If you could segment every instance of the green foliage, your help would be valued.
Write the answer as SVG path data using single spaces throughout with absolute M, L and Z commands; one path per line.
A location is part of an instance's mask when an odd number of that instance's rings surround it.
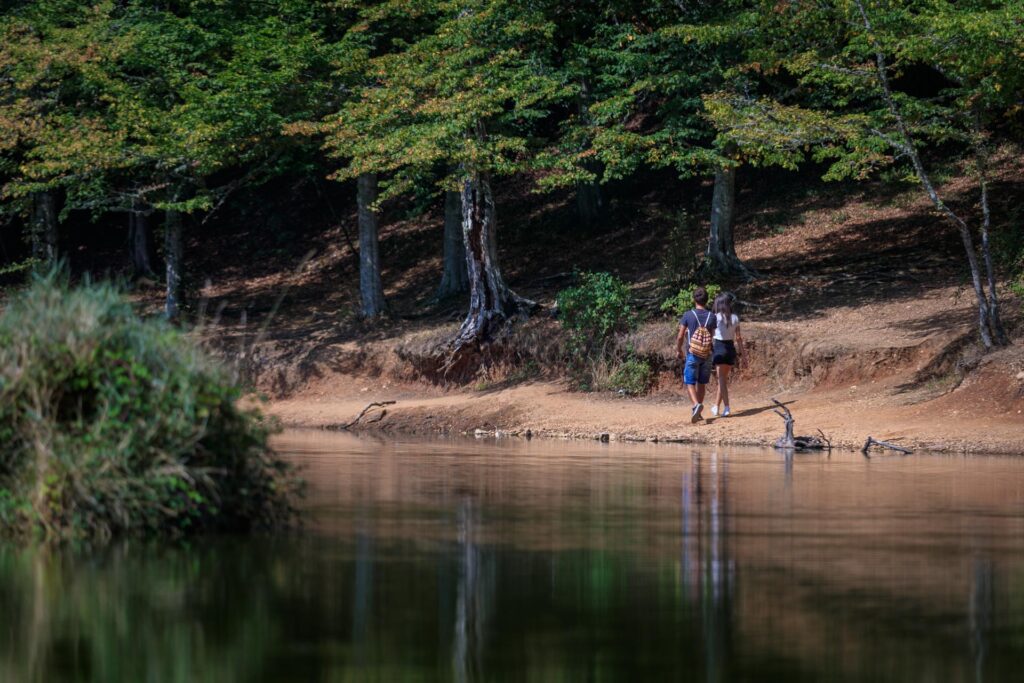
M 693 285 L 682 289 L 675 295 L 663 301 L 660 307 L 661 312 L 670 313 L 678 317 L 683 315 L 696 306 L 693 297 L 693 292 L 699 285 Z M 706 284 L 705 288 L 707 292 L 709 305 L 721 291 L 722 287 L 717 284 Z
M 286 520 L 289 514 L 288 494 L 293 483 L 283 463 L 268 450 L 267 439 L 272 427 L 255 409 L 241 407 L 242 390 L 225 369 L 183 334 L 159 321 L 139 319 L 126 299 L 110 284 L 88 284 L 72 289 L 59 275 L 39 276 L 30 287 L 11 298 L 0 317 L 0 440 L 5 444 L 0 459 L 0 520 L 6 533 L 37 531 L 50 538 L 105 538 L 118 534 L 186 534 L 204 530 L 264 527 Z
M 550 114 L 551 107 L 571 97 L 575 89 L 566 83 L 551 60 L 554 23 L 533 5 L 500 0 L 475 0 L 459 3 L 436 0 L 419 3 L 414 37 L 396 41 L 366 63 L 361 82 L 337 113 L 307 130 L 325 132 L 327 152 L 344 162 L 336 177 L 347 180 L 368 172 L 383 173 L 381 200 L 407 192 L 437 167 L 450 166 L 455 175 L 441 180 L 449 188 L 470 175 L 510 175 L 526 169 L 535 143 L 535 124 Z M 396 18 L 387 11 L 370 5 L 358 30 L 372 35 L 383 31 Z
M 632 306 L 630 290 L 625 282 L 606 272 L 578 274 L 578 285 L 558 292 L 556 302 L 562 323 L 569 333 L 572 350 L 588 354 L 603 348 L 613 335 L 635 330 L 639 323 L 639 316 Z
M 649 363 L 641 359 L 630 357 L 616 366 L 608 380 L 608 388 L 615 391 L 622 391 L 627 394 L 634 396 L 646 393 L 653 382 L 654 374 Z

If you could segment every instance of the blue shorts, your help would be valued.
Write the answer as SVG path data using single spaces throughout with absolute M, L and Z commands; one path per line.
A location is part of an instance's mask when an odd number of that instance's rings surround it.
M 710 380 L 712 368 L 712 358 L 700 358 L 688 352 L 686 358 L 683 374 L 683 380 L 685 385 L 708 384 Z

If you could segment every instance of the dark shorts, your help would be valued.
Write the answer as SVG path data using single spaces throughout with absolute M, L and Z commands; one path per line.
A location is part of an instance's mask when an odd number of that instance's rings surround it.
M 737 357 L 734 340 L 725 341 L 716 339 L 713 343 L 713 352 L 712 361 L 714 366 L 722 365 L 735 366 Z
M 688 352 L 686 358 L 683 374 L 683 380 L 685 385 L 708 384 L 711 375 L 712 367 L 712 358 L 700 358 Z

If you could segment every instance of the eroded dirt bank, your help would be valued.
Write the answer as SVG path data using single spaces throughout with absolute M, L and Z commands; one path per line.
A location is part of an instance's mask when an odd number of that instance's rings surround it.
M 796 434 L 816 434 L 819 429 L 839 448 L 860 448 L 869 435 L 920 450 L 1024 454 L 1024 350 L 1015 347 L 985 356 L 962 380 L 954 379 L 955 368 L 943 369 L 942 360 L 947 351 L 940 339 L 929 338 L 904 347 L 855 349 L 830 343 L 788 345 L 784 364 L 745 370 L 734 385 L 733 416 L 715 419 L 706 411 L 706 420 L 692 425 L 689 420 L 689 404 L 677 379 L 665 372 L 659 388 L 648 397 L 634 398 L 573 392 L 564 383 L 537 381 L 504 388 L 444 390 L 424 384 L 348 374 L 325 373 L 293 396 L 271 402 L 269 411 L 290 427 L 334 428 L 349 423 L 372 401 L 393 401 L 382 418 L 379 410 L 372 411 L 352 429 L 404 433 L 477 433 L 482 437 L 539 437 L 667 441 L 769 445 L 782 433 L 782 420 L 772 412 L 772 397 L 785 402 L 796 419 Z M 753 330 L 754 338 L 764 344 L 782 333 L 776 326 Z M 752 355 L 756 366 L 772 355 L 763 351 Z

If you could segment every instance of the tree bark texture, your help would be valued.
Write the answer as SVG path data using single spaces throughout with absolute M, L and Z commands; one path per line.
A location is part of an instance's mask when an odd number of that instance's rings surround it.
M 436 295 L 439 300 L 466 292 L 469 288 L 468 272 L 466 250 L 464 246 L 462 218 L 462 199 L 459 191 L 446 191 L 445 198 L 443 252 L 443 273 Z
M 56 201 L 53 191 L 43 191 L 35 195 L 33 201 L 33 212 L 31 230 L 31 245 L 33 257 L 48 265 L 55 263 L 58 256 L 58 231 Z
M 996 345 L 1003 346 L 1009 344 L 1009 338 L 1002 323 L 997 288 L 997 278 L 990 247 L 990 237 L 991 215 L 988 197 L 987 155 L 983 142 L 978 142 L 977 153 L 981 204 L 982 212 L 981 235 L 981 250 L 986 269 L 988 288 L 988 318 L 993 341 Z M 981 135 L 979 123 L 976 134 Z
M 506 286 L 499 267 L 497 250 L 495 206 L 489 182 L 485 176 L 477 174 L 465 179 L 462 192 L 462 224 L 470 288 L 470 305 L 468 313 L 452 345 L 452 360 L 466 348 L 478 348 L 480 344 L 490 341 L 509 319 L 521 311 L 530 309 L 533 303 L 519 297 Z
M 150 241 L 151 243 L 149 220 L 148 215 L 139 210 L 134 210 L 129 213 L 129 250 L 134 277 L 152 277 L 154 272 L 150 255 Z
M 380 316 L 386 312 L 380 269 L 379 246 L 379 218 L 373 207 L 378 195 L 378 179 L 376 174 L 366 173 L 358 176 L 357 183 L 360 277 L 361 312 L 364 317 L 370 318 Z
M 588 230 L 597 225 L 601 220 L 603 213 L 604 200 L 600 185 L 595 182 L 577 183 L 576 192 L 576 201 L 578 217 L 581 225 Z
M 751 272 L 736 255 L 734 238 L 736 169 L 734 166 L 721 166 L 716 170 L 714 184 L 707 256 L 716 271 L 724 275 L 739 275 L 750 276 Z
M 166 289 L 165 308 L 165 317 L 169 320 L 177 320 L 180 312 L 182 275 L 182 217 L 180 211 L 170 210 L 166 213 L 165 236 Z

